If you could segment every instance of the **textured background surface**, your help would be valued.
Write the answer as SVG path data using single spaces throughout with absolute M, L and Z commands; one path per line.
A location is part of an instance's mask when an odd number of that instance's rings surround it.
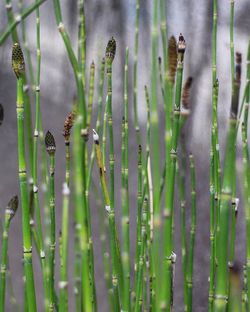
M 193 152 L 197 169 L 197 243 L 195 253 L 194 282 L 194 311 L 207 311 L 209 260 L 209 160 L 211 105 L 211 57 L 212 1 L 177 0 L 179 1 L 168 1 L 168 17 L 169 35 L 183 33 L 187 43 L 187 47 L 184 72 L 186 77 L 190 75 L 194 77 L 194 83 L 192 91 L 192 114 L 185 129 L 185 138 L 188 150 Z M 42 61 L 41 84 L 41 104 L 45 131 L 49 129 L 54 133 L 57 144 L 56 166 L 57 214 L 57 233 L 60 227 L 61 203 L 61 188 L 64 172 L 64 145 L 61 133 L 65 116 L 70 111 L 75 89 L 73 74 L 61 39 L 56 28 L 51 0 L 41 7 L 41 43 Z M 117 56 L 114 63 L 114 120 L 117 187 L 120 182 L 120 164 L 119 159 L 121 138 L 120 133 L 120 124 L 122 116 L 122 83 L 123 71 L 122 64 L 127 44 L 131 50 L 130 61 L 130 77 L 132 78 L 134 22 L 135 12 L 135 0 L 94 0 L 86 2 L 87 33 L 87 67 L 93 59 L 98 67 L 100 59 L 103 55 L 107 40 L 112 34 L 117 40 Z M 15 99 L 15 80 L 10 64 L 11 41 L 9 39 L 0 49 L 0 102 L 4 105 L 6 117 L 0 131 L 0 208 L 4 208 L 11 196 L 18 192 Z M 218 77 L 220 82 L 219 105 L 219 116 L 220 146 L 224 147 L 230 101 L 229 32 L 229 1 L 219 1 L 218 42 Z M 141 1 L 141 13 L 139 55 L 139 113 L 142 130 L 145 131 L 145 103 L 143 93 L 143 85 L 149 83 L 150 73 L 150 1 Z M 21 302 L 23 286 L 22 281 L 22 269 L 21 216 L 19 211 L 11 226 L 9 246 L 10 265 L 13 276 L 14 288 L 18 301 Z M 243 53 L 243 64 L 245 65 L 247 46 L 250 29 L 250 4 L 248 0 L 236 1 L 235 10 L 235 50 Z M 99 222 L 96 203 L 93 197 L 91 209 L 94 234 L 94 241 L 99 311 L 108 311 L 105 286 L 103 278 L 98 226 Z M 129 137 L 130 143 L 129 168 L 130 172 L 131 224 L 132 231 L 131 246 L 133 253 L 135 237 L 136 174 L 134 169 L 136 165 L 136 149 L 135 134 L 132 128 Z M 181 261 L 180 253 L 179 206 L 176 200 L 176 241 L 175 250 L 177 254 L 175 302 L 175 311 L 183 311 Z M 62 0 L 64 21 L 75 47 L 77 33 L 77 1 Z M 241 201 L 239 212 L 239 218 L 236 251 L 236 258 L 242 262 L 244 258 L 244 240 L 243 205 Z M 27 21 L 28 40 L 35 67 L 35 18 L 33 14 Z M 38 287 L 37 296 L 40 308 L 42 299 L 40 269 L 37 257 L 35 255 L 34 265 Z M 7 24 L 4 1 L 0 1 L 0 30 Z M 73 241 L 71 235 L 70 246 L 70 264 L 73 259 Z M 159 92 L 159 111 L 163 112 L 163 103 Z M 130 96 L 130 121 L 132 122 L 132 100 Z M 70 225 L 72 230 L 73 220 L 73 210 L 71 210 Z M 118 191 L 117 196 L 117 205 L 120 209 L 120 195 Z M 73 298 L 72 277 L 69 290 Z M 75 311 L 72 298 L 70 302 L 71 311 Z M 163 131 L 162 117 L 158 131 Z M 245 66 L 243 70 L 243 86 L 245 81 Z M 17 13 L 17 1 L 15 0 L 14 9 Z M 74 266 L 70 265 L 70 277 Z M 32 105 L 34 108 L 34 96 L 32 96 Z M 240 174 L 241 166 L 240 162 L 238 168 Z M 28 4 L 33 1 L 24 1 Z

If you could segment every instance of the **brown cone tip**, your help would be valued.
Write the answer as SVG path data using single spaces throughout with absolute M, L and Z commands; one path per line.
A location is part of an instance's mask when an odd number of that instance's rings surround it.
M 16 195 L 12 197 L 7 205 L 6 209 L 6 213 L 10 214 L 11 219 L 13 218 L 18 208 L 18 202 L 19 204 L 18 197 L 17 195 Z
M 64 124 L 63 135 L 66 141 L 68 141 L 71 133 L 71 129 L 73 126 L 75 118 L 75 112 L 73 111 L 71 112 L 70 112 L 68 116 L 66 118 Z
M 19 44 L 17 43 L 16 42 L 13 46 L 12 51 L 12 68 L 15 73 L 18 80 L 24 72 L 25 68 L 25 65 L 23 53 L 21 48 Z
M 185 52 L 186 47 L 186 43 L 183 35 L 181 33 L 179 36 L 179 40 L 177 45 L 178 53 L 178 54 L 182 54 L 182 56 Z
M 47 152 L 50 154 L 51 154 L 55 153 L 56 147 L 54 136 L 52 135 L 50 131 L 47 131 L 45 138 L 45 143 Z
M 112 37 L 108 42 L 106 49 L 106 53 L 105 54 L 107 61 L 112 63 L 114 59 L 116 51 L 116 42 L 114 38 Z
M 193 79 L 192 77 L 188 77 L 184 85 L 182 92 L 182 104 L 185 109 L 190 109 L 190 90 L 192 85 Z
M 4 109 L 2 104 L 0 102 L 0 124 L 1 126 L 4 118 Z
M 176 40 L 174 36 L 171 36 L 168 43 L 168 48 L 169 66 L 169 76 L 172 83 L 174 83 L 175 79 L 176 70 L 177 66 L 177 45 Z

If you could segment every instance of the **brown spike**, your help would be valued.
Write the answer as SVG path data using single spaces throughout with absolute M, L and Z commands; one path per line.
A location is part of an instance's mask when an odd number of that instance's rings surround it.
M 174 85 L 176 71 L 177 65 L 177 47 L 176 40 L 174 36 L 171 36 L 169 40 L 168 47 L 169 66 L 169 76 L 170 80 Z
M 192 84 L 193 79 L 192 77 L 188 77 L 184 85 L 182 92 L 182 104 L 185 109 L 190 109 L 190 91 Z
M 13 196 L 7 205 L 6 210 L 5 209 L 6 214 L 9 214 L 11 220 L 13 218 L 18 208 L 18 196 L 16 195 L 14 196 Z
M 75 118 L 75 112 L 73 111 L 69 113 L 65 120 L 64 124 L 64 128 L 62 133 L 65 139 L 65 141 L 69 141 L 70 133 L 71 129 L 73 126 Z
M 107 62 L 112 63 L 114 59 L 116 52 L 116 42 L 113 36 L 108 42 L 106 49 L 106 53 L 105 54 Z

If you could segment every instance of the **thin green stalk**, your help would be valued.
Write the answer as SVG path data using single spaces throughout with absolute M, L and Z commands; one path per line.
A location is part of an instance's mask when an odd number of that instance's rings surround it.
M 1 259 L 0 270 L 0 309 L 1 311 L 5 311 L 5 299 L 6 277 L 7 270 L 8 252 L 8 245 L 9 229 L 11 220 L 14 216 L 18 207 L 18 197 L 14 196 L 10 201 L 7 206 L 5 210 L 5 215 L 3 228 L 2 243 Z
M 123 245 L 122 258 L 124 273 L 124 297 L 123 302 L 124 304 L 123 309 L 126 311 L 130 311 L 130 244 L 129 207 L 129 189 L 128 176 L 129 172 L 128 167 L 128 150 L 129 146 L 128 137 L 128 84 L 128 63 L 129 51 L 126 47 L 125 63 L 124 72 L 124 135 L 122 153 L 122 223 Z
M 234 85 L 231 106 L 231 112 L 229 122 L 229 129 L 226 148 L 224 167 L 224 172 L 222 189 L 221 193 L 220 210 L 219 229 L 218 236 L 217 257 L 218 263 L 216 281 L 215 300 L 214 302 L 215 312 L 219 312 L 226 311 L 227 307 L 228 293 L 228 262 L 229 258 L 228 241 L 229 229 L 230 211 L 232 195 L 233 182 L 235 167 L 236 148 L 237 120 L 239 99 L 240 81 L 240 65 L 238 62 L 236 69 L 236 75 L 234 81 Z M 239 61 L 238 57 L 236 61 Z
M 101 121 L 102 113 L 103 107 L 102 109 L 103 99 L 104 84 L 105 66 L 105 58 L 103 58 L 101 63 L 99 75 L 98 95 L 98 109 L 96 125 L 96 129 L 97 133 L 100 133 L 101 127 Z M 88 173 L 87 180 L 87 184 L 86 188 L 89 192 L 90 188 L 92 177 L 93 166 L 95 154 L 95 150 L 94 145 L 92 147 L 90 159 L 90 163 Z
M 112 64 L 115 56 L 116 48 L 116 42 L 114 38 L 112 37 L 109 41 L 106 50 L 107 77 L 108 83 L 107 108 L 108 112 L 108 116 L 109 148 L 109 154 L 110 176 L 110 196 L 111 204 L 114 208 L 115 183 L 114 178 L 114 144 L 113 131 L 112 110 Z
M 185 179 L 186 161 L 185 152 L 183 147 L 183 149 L 180 164 L 179 162 L 177 168 L 177 173 L 179 190 L 180 206 L 181 234 L 181 246 L 182 260 L 183 282 L 184 307 L 184 311 L 187 311 L 187 280 L 186 276 L 187 266 L 187 249 L 186 228 L 186 209 L 185 188 Z
M 92 62 L 90 68 L 89 88 L 88 99 L 87 116 L 87 129 L 89 129 L 91 121 L 92 116 L 92 112 L 94 96 L 94 92 L 95 74 L 95 65 L 93 61 Z
M 85 77 L 86 57 L 86 32 L 85 17 L 84 0 L 78 0 L 78 13 L 79 17 L 78 32 L 78 55 L 79 69 L 82 75 L 82 80 L 83 88 L 85 88 Z
M 23 241 L 23 253 L 24 263 L 25 281 L 25 285 L 27 296 L 27 304 L 30 311 L 36 311 L 36 300 L 34 280 L 33 274 L 32 257 L 32 244 L 29 215 L 30 215 L 29 209 L 28 194 L 27 178 L 26 169 L 25 150 L 24 129 L 24 108 L 23 75 L 25 66 L 22 51 L 18 43 L 15 43 L 13 47 L 12 54 L 12 67 L 17 77 L 17 104 L 16 108 L 17 114 L 18 147 L 19 173 L 20 191 L 21 195 L 22 217 Z
M 112 281 L 114 297 L 114 311 L 120 311 L 121 307 L 120 306 L 120 300 L 121 294 L 119 297 L 119 285 L 124 282 L 121 278 L 119 266 L 121 266 L 117 248 L 118 240 L 118 236 L 115 221 L 115 211 L 112 206 L 110 198 L 106 180 L 106 176 L 102 159 L 101 151 L 98 134 L 93 129 L 93 137 L 95 145 L 96 157 L 100 174 L 100 179 L 105 205 L 105 209 L 108 215 L 109 226 L 110 236 L 111 262 L 112 260 Z
M 192 310 L 193 282 L 193 278 L 194 256 L 195 243 L 196 229 L 196 188 L 195 169 L 194 162 L 192 153 L 189 157 L 190 163 L 191 185 L 191 221 L 190 236 L 189 249 L 187 263 L 187 276 L 186 274 L 187 282 L 187 289 L 188 301 L 187 311 L 189 312 L 193 311 Z
M 55 221 L 55 183 L 54 179 L 55 169 L 55 156 L 56 146 L 54 138 L 52 134 L 48 131 L 45 137 L 45 141 L 46 149 L 49 155 L 49 198 L 50 220 L 49 245 L 49 253 L 47 265 L 48 267 L 48 273 L 47 280 L 48 284 L 49 308 L 50 311 L 54 311 L 55 305 L 54 287 L 55 271 L 55 249 L 56 239 L 55 232 L 56 234 Z
M 176 84 L 175 101 L 174 114 L 172 136 L 170 155 L 169 156 L 171 160 L 170 165 L 171 166 L 167 166 L 166 183 L 167 189 L 166 196 L 166 200 L 164 212 L 163 237 L 164 238 L 163 255 L 163 271 L 161 275 L 162 286 L 160 294 L 161 296 L 160 304 L 160 308 L 163 310 L 169 311 L 172 305 L 173 293 L 172 285 L 173 273 L 172 266 L 174 257 L 173 250 L 173 234 L 172 230 L 173 214 L 174 192 L 175 179 L 177 152 L 177 148 L 179 133 L 180 102 L 181 102 L 182 79 L 183 71 L 183 65 L 185 49 L 185 42 L 184 37 L 180 34 L 178 45 L 178 52 L 177 75 Z
M 68 311 L 68 256 L 68 236 L 69 236 L 68 232 L 69 222 L 68 224 L 69 212 L 69 200 L 70 190 L 68 185 L 66 181 L 63 185 L 63 192 L 62 190 L 63 195 L 62 226 L 61 242 L 60 271 L 59 294 L 59 310 L 60 312 L 64 312 Z
M 81 145 L 81 138 L 79 135 L 81 127 L 82 121 L 78 114 L 75 121 L 74 131 L 73 154 L 74 174 L 74 178 L 76 217 L 76 225 L 75 225 L 77 236 L 77 244 L 79 244 L 79 248 L 81 260 L 81 266 L 80 271 L 81 279 L 81 287 L 82 301 L 81 306 L 84 311 L 93 311 L 92 294 L 92 288 L 90 284 L 90 278 L 89 255 L 88 247 L 89 241 L 89 235 L 87 224 L 87 214 L 85 197 L 85 193 L 83 189 L 85 190 L 85 184 L 83 172 L 83 163 L 81 155 L 85 155 L 85 152 L 81 150 L 85 147 Z
M 137 233 L 136 240 L 136 253 L 134 270 L 135 272 L 135 290 L 136 288 L 138 278 L 139 258 L 141 247 L 141 240 L 142 242 L 141 235 L 141 227 L 142 219 L 141 221 L 142 212 L 141 214 L 142 208 L 142 149 L 141 145 L 139 145 L 138 150 L 138 162 L 137 166 L 138 166 L 137 193 L 137 210 L 136 229 Z
M 143 296 L 143 278 L 145 259 L 146 240 L 147 238 L 147 211 L 148 201 L 146 196 L 144 199 L 142 210 L 141 223 L 141 229 L 140 227 L 141 235 L 141 242 L 138 243 L 141 245 L 139 256 L 139 259 L 138 276 L 136 288 L 136 299 L 134 311 L 138 312 L 142 310 Z
M 141 144 L 140 129 L 138 117 L 138 57 L 139 37 L 139 31 L 140 11 L 140 0 L 136 0 L 136 14 L 135 23 L 134 44 L 134 56 L 133 77 L 133 98 L 134 118 L 134 127 L 136 132 L 137 142 L 138 145 Z
M 25 71 L 24 71 L 22 79 L 23 79 L 24 93 L 24 114 L 25 120 L 24 122 L 27 140 L 28 146 L 28 150 L 29 162 L 30 168 L 26 168 L 31 170 L 31 175 L 33 178 L 33 147 L 32 126 L 32 118 L 30 100 L 28 91 L 29 91 L 27 79 Z M 5 0 L 5 1 L 7 12 L 8 23 L 10 26 L 15 19 L 12 8 L 12 4 L 11 0 Z M 19 42 L 18 34 L 16 28 L 13 28 L 12 32 L 11 32 L 13 44 Z M 33 186 L 31 181 L 31 187 Z

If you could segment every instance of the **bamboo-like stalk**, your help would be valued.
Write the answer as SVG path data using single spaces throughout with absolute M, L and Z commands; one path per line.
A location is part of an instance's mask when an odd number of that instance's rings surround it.
M 146 196 L 144 199 L 142 210 L 141 223 L 140 233 L 141 231 L 141 240 L 142 241 L 138 242 L 141 246 L 139 254 L 139 258 L 138 275 L 136 289 L 136 298 L 134 311 L 138 311 L 138 312 L 142 310 L 143 296 L 143 276 L 145 260 L 145 253 L 147 234 L 147 211 L 148 201 Z
M 105 205 L 105 209 L 108 215 L 110 238 L 111 257 L 112 263 L 112 281 L 114 297 L 114 311 L 120 311 L 120 299 L 122 296 L 122 294 L 119 295 L 120 290 L 119 287 L 123 281 L 121 277 L 119 267 L 121 266 L 120 259 L 118 252 L 117 245 L 119 245 L 117 231 L 115 221 L 115 211 L 110 199 L 106 180 L 106 176 L 102 160 L 101 147 L 100 149 L 99 137 L 95 130 L 93 130 L 93 139 L 95 144 L 96 156 L 97 161 L 100 174 L 100 178 L 102 189 Z
M 3 237 L 2 244 L 1 258 L 0 271 L 0 309 L 1 311 L 5 311 L 5 299 L 6 277 L 7 270 L 8 250 L 8 243 L 9 231 L 10 223 L 15 214 L 18 207 L 18 197 L 14 196 L 9 202 L 5 210 L 5 214 L 2 239 Z
M 45 309 L 47 312 L 49 306 L 48 289 L 46 279 L 46 269 L 45 254 L 43 232 L 42 227 L 40 207 L 39 198 L 38 173 L 38 145 L 39 129 L 41 129 L 41 119 L 40 96 L 40 83 L 41 61 L 41 56 L 40 33 L 40 13 L 39 6 L 36 10 L 36 44 L 37 68 L 36 72 L 35 89 L 35 124 L 33 138 L 33 171 L 32 169 L 33 177 L 33 198 L 35 213 L 37 229 L 37 238 L 39 242 L 39 253 L 42 270 L 44 295 Z
M 133 76 L 133 99 L 134 119 L 134 127 L 136 132 L 137 142 L 138 145 L 141 144 L 141 139 L 139 122 L 138 117 L 138 58 L 139 38 L 139 32 L 140 12 L 140 0 L 136 0 L 136 14 L 135 23 L 134 44 L 134 55 Z
M 94 91 L 95 73 L 95 65 L 93 60 L 90 67 L 89 90 L 88 97 L 87 117 L 87 129 L 89 129 L 91 121 L 92 116 L 92 112 L 94 96 Z
M 70 180 L 70 139 L 71 129 L 73 125 L 75 115 L 72 111 L 65 120 L 63 134 L 65 141 L 65 154 L 66 164 L 65 181 L 63 185 L 62 195 L 63 195 L 62 221 L 61 240 L 61 246 L 60 251 L 61 249 L 60 262 L 60 271 L 59 294 L 59 311 L 68 311 L 68 266 L 67 268 L 68 260 L 68 220 L 69 212 Z
M 23 98 L 24 98 L 24 111 L 25 119 L 24 124 L 26 131 L 27 140 L 28 146 L 28 153 L 30 168 L 31 176 L 33 176 L 33 152 L 32 123 L 32 118 L 30 100 L 28 91 L 29 91 L 26 74 L 24 70 L 22 79 L 23 79 L 24 90 L 25 90 Z M 8 24 L 11 25 L 11 24 L 15 19 L 12 8 L 12 4 L 11 0 L 5 0 L 6 7 L 7 11 Z M 16 28 L 14 28 L 11 34 L 13 43 L 19 43 L 18 33 Z
M 228 244 L 230 208 L 232 195 L 233 181 L 235 167 L 236 145 L 235 147 L 237 128 L 236 130 L 239 100 L 240 80 L 240 67 L 236 66 L 236 76 L 234 80 L 234 88 L 232 97 L 230 118 L 229 121 L 229 129 L 226 148 L 224 167 L 224 172 L 222 189 L 221 194 L 219 227 L 217 252 L 218 266 L 217 268 L 216 285 L 214 306 L 215 312 L 226 311 L 227 307 L 228 285 Z
M 162 285 L 161 292 L 160 309 L 169 311 L 172 304 L 172 290 L 172 277 L 173 279 L 172 265 L 174 257 L 173 256 L 173 235 L 172 231 L 173 213 L 174 191 L 175 179 L 177 152 L 177 148 L 179 132 L 179 126 L 180 108 L 181 96 L 182 84 L 183 66 L 184 56 L 186 44 L 184 38 L 181 33 L 180 35 L 178 45 L 178 54 L 177 73 L 176 86 L 175 101 L 174 114 L 172 136 L 171 148 L 170 153 L 170 160 L 171 158 L 170 166 L 167 166 L 166 183 L 167 187 L 165 208 L 164 211 L 163 238 L 164 236 L 163 257 L 163 271 L 161 275 Z
M 78 13 L 79 17 L 78 32 L 78 55 L 79 69 L 82 74 L 82 80 L 83 88 L 85 88 L 85 78 L 86 50 L 86 31 L 85 16 L 84 1 L 86 0 L 78 0 Z
M 191 220 L 190 237 L 189 248 L 187 264 L 187 272 L 186 276 L 187 282 L 187 294 L 188 298 L 187 303 L 188 301 L 187 311 L 191 312 L 192 311 L 193 281 L 193 277 L 194 255 L 195 244 L 196 228 L 196 187 L 195 168 L 194 163 L 193 156 L 191 153 L 189 157 L 190 164 L 191 186 Z
M 101 133 L 100 131 L 102 126 L 101 121 L 103 106 L 102 108 L 103 100 L 104 83 L 105 67 L 105 58 L 103 58 L 101 63 L 99 75 L 98 94 L 98 109 L 96 125 L 96 129 L 97 133 Z M 88 172 L 86 189 L 89 193 L 92 178 L 93 162 L 94 164 L 95 151 L 94 144 L 92 147 L 90 159 L 90 163 Z
M 49 155 L 49 198 L 50 218 L 50 222 L 49 245 L 49 253 L 47 267 L 48 265 L 48 275 L 47 279 L 49 292 L 49 310 L 54 311 L 55 304 L 54 287 L 55 255 L 55 249 L 56 239 L 55 232 L 56 234 L 55 219 L 55 184 L 54 180 L 55 168 L 55 158 L 56 146 L 54 138 L 52 134 L 48 131 L 45 137 L 45 143 L 46 149 Z
M 136 287 L 138 278 L 139 258 L 141 246 L 141 240 L 142 242 L 141 235 L 141 225 L 142 219 L 141 221 L 142 212 L 141 214 L 142 208 L 142 148 L 140 144 L 138 147 L 138 164 L 137 162 L 138 169 L 137 188 L 137 210 L 136 229 L 137 233 L 136 238 L 136 253 L 134 269 L 135 273 L 135 289 L 136 291 Z
M 187 281 L 186 277 L 187 257 L 187 248 L 186 227 L 186 204 L 185 193 L 186 183 L 185 179 L 186 161 L 186 152 L 184 148 L 184 144 L 182 144 L 182 149 L 181 158 L 177 165 L 178 165 L 176 169 L 177 170 L 178 184 L 180 203 L 180 211 L 181 233 L 181 247 L 182 261 L 183 283 L 183 287 L 184 307 L 184 311 L 187 311 Z
M 107 103 L 108 121 L 109 143 L 109 154 L 110 176 L 110 195 L 111 205 L 114 207 L 115 184 L 114 179 L 114 146 L 113 131 L 112 110 L 112 64 L 115 56 L 116 50 L 116 42 L 114 38 L 112 37 L 109 41 L 106 48 L 106 61 L 107 69 L 106 74 L 107 72 L 108 88 Z
M 245 205 L 246 225 L 246 247 L 247 261 L 246 265 L 247 277 L 247 291 L 248 307 L 250 304 L 250 238 L 250 201 L 249 190 L 250 182 L 249 167 L 250 167 L 249 163 L 248 140 L 248 119 L 250 100 L 250 40 L 248 45 L 247 66 L 247 77 L 248 85 L 247 90 L 245 107 L 244 116 L 244 123 L 242 126 L 243 151 L 243 164 L 245 168 L 244 175 L 244 185 L 246 188 L 244 193 L 245 199 Z
M 32 255 L 32 244 L 29 217 L 28 189 L 27 184 L 26 164 L 25 155 L 24 125 L 24 103 L 23 80 L 23 74 L 25 69 L 25 65 L 22 51 L 20 45 L 17 43 L 15 43 L 12 50 L 12 67 L 16 75 L 17 79 L 17 103 L 16 107 L 17 115 L 18 146 L 19 174 L 19 178 L 21 198 L 22 216 L 23 240 L 23 253 L 24 263 L 25 281 L 25 285 L 27 297 L 27 301 L 28 307 L 30 311 L 36 311 L 36 301 L 34 280 L 33 276 Z
M 68 185 L 67 182 L 64 182 L 63 187 L 63 200 L 62 221 L 61 250 L 61 254 L 60 258 L 61 260 L 60 267 L 60 271 L 59 294 L 59 311 L 64 312 L 68 311 L 68 271 L 67 273 L 68 267 L 68 228 L 69 206 L 69 200 L 70 190 Z
M 128 166 L 128 130 L 129 125 L 128 122 L 128 63 L 129 51 L 126 47 L 125 61 L 124 74 L 124 137 L 122 147 L 123 145 L 122 152 L 122 190 L 122 227 L 123 241 L 122 258 L 124 273 L 124 297 L 123 302 L 124 304 L 123 309 L 126 311 L 130 311 L 130 242 L 129 209 L 129 186 L 128 175 L 129 171 Z

